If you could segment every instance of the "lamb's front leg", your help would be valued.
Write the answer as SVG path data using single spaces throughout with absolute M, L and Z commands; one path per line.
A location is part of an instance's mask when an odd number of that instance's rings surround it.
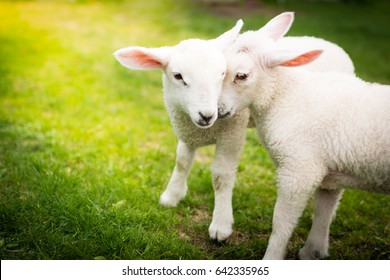
M 274 210 L 272 230 L 267 249 L 263 259 L 284 259 L 289 240 L 308 201 L 315 189 L 321 181 L 323 176 L 311 172 L 305 173 L 305 169 L 303 166 L 299 169 L 293 168 L 290 166 L 284 170 L 278 170 L 278 195 Z
M 160 204 L 164 206 L 171 207 L 176 206 L 181 199 L 185 197 L 188 188 L 187 185 L 187 178 L 193 162 L 196 150 L 196 149 L 189 146 L 185 143 L 179 140 L 177 148 L 176 160 L 176 164 L 174 170 L 167 187 L 163 193 L 160 198 Z
M 232 195 L 236 177 L 237 168 L 242 151 L 245 139 L 245 131 L 242 132 L 242 137 L 233 143 L 217 143 L 215 158 L 211 167 L 213 188 L 214 188 L 214 198 L 215 202 L 212 221 L 209 228 L 209 235 L 211 240 L 215 243 L 224 241 L 228 239 L 232 232 L 232 226 L 234 221 L 233 216 L 232 199 Z
M 318 259 L 326 257 L 328 254 L 329 234 L 329 230 L 331 222 L 337 208 L 337 206 L 342 194 L 342 190 L 329 190 L 317 188 L 315 195 L 313 223 L 307 240 L 304 247 L 299 252 L 300 259 Z

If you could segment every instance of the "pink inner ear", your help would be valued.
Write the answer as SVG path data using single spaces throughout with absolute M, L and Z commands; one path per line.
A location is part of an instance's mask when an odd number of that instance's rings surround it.
M 291 60 L 282 63 L 279 65 L 284 66 L 293 67 L 303 65 L 309 63 L 317 58 L 322 52 L 322 50 L 315 50 L 301 55 Z
M 275 41 L 278 40 L 286 34 L 290 27 L 291 26 L 293 17 L 289 14 L 286 14 L 281 17 L 274 31 L 274 34 L 271 34 L 271 36 Z
M 138 63 L 138 65 L 147 68 L 160 68 L 162 67 L 162 63 L 156 59 L 148 55 L 141 51 L 134 51 L 132 52 L 119 55 L 123 58 L 128 59 L 129 59 Z

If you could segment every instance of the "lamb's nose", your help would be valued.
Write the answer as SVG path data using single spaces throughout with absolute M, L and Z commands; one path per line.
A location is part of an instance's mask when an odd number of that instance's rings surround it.
M 202 120 L 205 124 L 209 124 L 210 120 L 213 118 L 214 114 L 210 115 L 205 115 L 200 112 L 199 113 L 200 117 L 201 115 Z

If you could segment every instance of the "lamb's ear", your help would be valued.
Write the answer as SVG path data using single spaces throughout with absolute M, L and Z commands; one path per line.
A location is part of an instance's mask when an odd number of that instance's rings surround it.
M 257 31 L 267 35 L 276 41 L 285 35 L 289 30 L 294 20 L 294 12 L 285 12 L 270 20 L 267 24 Z
M 142 70 L 163 69 L 168 63 L 170 57 L 171 51 L 171 47 L 150 48 L 140 47 L 126 47 L 118 50 L 113 54 L 118 61 L 125 67 L 135 70 Z
M 271 68 L 277 66 L 294 67 L 304 65 L 313 61 L 319 57 L 323 51 L 321 50 L 314 50 L 304 53 L 295 51 L 291 51 L 275 50 L 267 55 L 267 66 Z
M 239 20 L 238 20 L 233 28 L 214 39 L 210 40 L 211 42 L 216 44 L 217 46 L 218 47 L 224 51 L 225 50 L 231 46 L 237 38 L 244 23 L 241 19 Z

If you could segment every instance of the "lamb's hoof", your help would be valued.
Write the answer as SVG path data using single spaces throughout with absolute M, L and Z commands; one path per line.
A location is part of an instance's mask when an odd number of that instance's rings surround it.
M 160 197 L 159 204 L 166 207 L 176 207 L 179 202 L 185 197 L 187 190 L 187 186 L 180 188 L 180 190 L 178 191 L 172 191 L 167 188 L 161 195 Z
M 159 204 L 166 207 L 176 207 L 179 201 L 180 201 L 179 199 L 175 199 L 168 195 L 164 193 L 160 196 Z
M 216 223 L 212 223 L 209 228 L 209 233 L 210 239 L 213 244 L 220 245 L 225 245 L 228 239 L 231 235 L 232 234 L 232 230 L 231 223 L 227 223 L 228 225 L 223 226 L 223 224 L 220 224 L 217 228 Z
M 216 238 L 210 238 L 211 243 L 219 247 L 223 246 L 227 244 L 227 239 L 223 240 L 219 240 Z
M 325 259 L 327 256 L 328 255 L 320 252 L 321 251 L 315 250 L 305 250 L 305 248 L 302 248 L 299 252 L 299 258 L 302 260 L 316 260 Z

